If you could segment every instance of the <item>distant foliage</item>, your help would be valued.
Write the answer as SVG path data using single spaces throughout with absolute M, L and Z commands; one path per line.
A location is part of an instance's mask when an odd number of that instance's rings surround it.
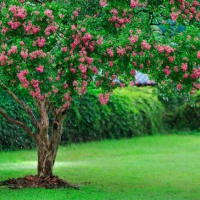
M 160 99 L 155 95 L 152 95 L 152 88 L 148 87 L 142 88 L 137 88 L 116 89 L 111 97 L 108 103 L 102 106 L 97 97 L 99 91 L 92 89 L 87 95 L 83 95 L 80 99 L 78 96 L 74 98 L 72 105 L 68 111 L 64 126 L 64 130 L 62 138 L 62 144 L 74 142 L 82 142 L 107 139 L 114 139 L 127 138 L 137 136 L 150 135 L 158 133 L 167 132 L 174 130 L 181 130 L 185 131 L 200 130 L 200 94 L 199 92 L 192 96 L 193 106 L 176 98 L 170 98 L 167 102 Z M 27 149 L 35 147 L 35 142 L 20 128 L 7 123 L 4 118 L 0 116 L 0 150 L 11 150 L 23 148 Z M 22 121 L 33 128 L 29 119 L 21 107 L 17 104 L 6 94 L 2 91 L 0 91 L 0 101 L 4 108 L 9 108 L 7 112 L 14 118 Z M 25 99 L 31 107 L 31 99 Z M 26 95 L 22 95 L 23 99 Z
M 113 97 L 112 95 L 107 105 L 101 106 L 94 94 L 90 94 L 83 97 L 79 103 L 71 107 L 67 116 L 67 124 L 64 131 L 62 141 L 67 142 L 71 141 L 74 142 L 98 140 L 109 138 L 117 138 L 139 136 L 150 134 L 154 134 L 162 131 L 162 118 L 164 109 L 162 105 L 158 100 L 157 97 L 152 96 L 151 89 L 143 89 L 136 91 L 132 89 L 119 89 L 115 91 Z
M 0 150 L 10 150 L 19 149 L 23 148 L 28 149 L 35 147 L 35 143 L 34 141 L 24 130 L 17 126 L 15 126 L 7 122 L 5 118 L 3 118 L 0 114 L 0 122 L 1 120 L 0 127 Z M 9 97 L 9 95 L 2 90 L 0 90 L 0 97 L 1 107 L 6 110 L 9 115 L 10 116 L 15 119 L 21 121 L 25 123 L 30 127 L 33 128 L 30 119 L 26 113 L 23 110 L 14 100 Z M 22 99 L 27 101 L 28 101 L 27 97 L 24 99 L 25 93 L 23 93 L 24 95 L 21 95 Z
M 170 131 L 174 130 L 183 131 L 196 131 L 200 130 L 200 92 L 198 91 L 193 95 L 191 97 L 191 101 L 189 102 L 183 100 L 183 99 L 175 97 L 167 99 L 168 100 L 158 99 L 161 101 L 165 108 L 164 115 L 164 129 L 169 132 Z

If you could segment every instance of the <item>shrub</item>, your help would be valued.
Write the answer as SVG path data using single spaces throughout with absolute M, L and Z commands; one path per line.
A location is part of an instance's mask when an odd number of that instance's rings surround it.
M 192 96 L 191 97 L 191 101 L 189 102 L 182 100 L 181 98 L 175 97 L 170 98 L 166 101 L 160 98 L 160 100 L 164 106 L 165 107 L 164 116 L 163 114 L 164 124 L 164 128 L 167 132 L 176 131 L 198 131 L 200 128 L 200 124 L 199 120 L 200 116 L 200 91 L 198 91 Z
M 35 147 L 35 144 L 31 137 L 21 128 L 17 126 L 15 126 L 7 122 L 7 120 L 0 115 L 0 150 L 12 150 L 16 149 L 25 148 L 27 149 Z M 8 94 L 1 90 L 0 91 L 0 104 L 3 109 L 7 110 L 7 114 L 11 117 L 18 120 L 23 122 L 30 127 L 33 128 L 32 124 L 27 115 L 19 105 L 15 101 L 10 98 Z M 26 96 L 24 92 L 21 93 L 23 93 L 22 98 L 23 100 L 31 102 L 31 99 L 25 99 Z
M 136 90 L 128 88 L 125 89 L 119 89 L 115 91 L 113 96 L 111 96 L 109 101 L 107 105 L 102 106 L 97 99 L 96 95 L 91 93 L 83 97 L 82 96 L 82 100 L 71 107 L 67 115 L 67 120 L 63 136 L 63 141 L 66 142 L 72 141 L 73 142 L 99 140 L 107 138 L 117 138 L 139 136 L 149 134 L 153 134 L 162 131 L 162 119 L 163 107 L 156 97 L 151 94 L 151 89 L 138 89 Z

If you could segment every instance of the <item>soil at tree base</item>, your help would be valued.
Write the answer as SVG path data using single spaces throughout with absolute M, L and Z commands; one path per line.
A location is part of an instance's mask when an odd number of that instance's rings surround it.
M 66 181 L 56 176 L 40 178 L 36 175 L 28 175 L 22 178 L 10 179 L 0 182 L 0 186 L 7 186 L 11 189 L 30 188 L 44 188 L 48 189 L 59 188 L 70 188 L 79 189 L 79 188 L 77 185 L 73 185 Z

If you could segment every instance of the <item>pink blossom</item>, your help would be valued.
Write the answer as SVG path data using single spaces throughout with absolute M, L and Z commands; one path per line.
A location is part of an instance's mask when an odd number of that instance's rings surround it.
M 92 62 L 93 64 L 94 59 L 92 58 L 86 57 L 85 59 L 88 65 L 89 63 L 89 66 Z
M 163 68 L 163 72 L 168 76 L 171 72 L 169 68 L 169 66 L 165 66 L 167 67 L 164 69 Z
M 69 96 L 70 97 L 68 93 L 66 93 L 65 95 L 64 93 L 64 98 L 66 101 L 69 100 Z
M 179 71 L 178 66 L 174 66 L 174 71 L 177 72 Z
M 12 46 L 10 50 L 8 52 L 8 56 L 10 56 L 12 54 L 17 53 L 17 46 Z
M 52 14 L 53 11 L 48 9 L 44 11 L 44 14 L 48 17 L 53 20 L 54 18 Z
M 109 94 L 108 93 L 104 94 L 100 93 L 102 94 L 99 94 L 99 100 L 101 103 L 103 105 L 107 103 L 109 99 Z
M 56 79 L 56 81 L 59 81 L 60 80 L 60 76 L 57 76 Z
M 41 48 L 45 45 L 46 41 L 47 40 L 43 37 L 37 37 L 37 42 L 39 47 Z
M 36 69 L 36 71 L 40 72 L 41 74 L 44 70 L 44 66 L 39 65 Z
M 136 73 L 135 70 L 131 70 L 130 74 L 133 75 L 137 74 Z
M 117 54 L 121 56 L 123 56 L 125 53 L 125 49 L 121 47 L 117 48 Z
M 106 6 L 107 2 L 107 0 L 100 0 L 100 6 L 102 7 Z
M 66 46 L 67 47 L 62 47 L 61 50 L 63 52 L 67 52 L 68 47 Z
M 98 74 L 98 70 L 96 66 L 92 68 L 92 70 L 94 74 Z
M 8 26 L 9 24 L 12 29 L 16 29 L 22 24 L 18 21 L 14 21 L 16 22 L 10 21 L 8 22 Z
M 77 86 L 78 82 L 75 80 L 74 79 L 73 84 L 74 87 Z
M 87 66 L 86 66 L 82 64 L 80 64 L 79 67 L 79 69 L 83 74 L 87 72 Z
M 20 54 L 21 54 L 22 58 L 25 59 L 28 57 L 28 49 L 24 50 L 22 50 Z
M 181 68 L 183 72 L 187 71 L 188 67 L 188 64 L 186 63 L 182 63 L 181 66 Z
M 138 41 L 138 36 L 136 35 L 134 35 L 128 38 L 131 44 L 133 44 Z
M 39 11 L 35 11 L 35 15 L 39 15 L 40 12 Z
M 110 49 L 107 49 L 107 52 L 111 58 L 112 56 L 113 58 L 114 54 L 113 49 L 112 48 L 108 48 Z
M 68 88 L 68 84 L 66 83 L 64 83 L 63 88 L 66 89 Z
M 144 49 L 149 50 L 151 47 L 150 43 L 149 45 L 144 39 L 141 44 L 141 48 Z
M 139 2 L 139 0 L 131 0 L 131 4 L 130 7 L 133 8 L 137 6 Z
M 182 85 L 179 83 L 177 86 L 177 90 L 182 90 Z
M 4 66 L 8 58 L 5 54 L 4 50 L 0 55 L 0 60 L 1 66 Z

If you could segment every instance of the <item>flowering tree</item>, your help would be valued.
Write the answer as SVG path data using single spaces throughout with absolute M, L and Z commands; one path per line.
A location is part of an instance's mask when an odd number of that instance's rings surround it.
M 38 152 L 38 177 L 52 176 L 52 171 L 61 137 L 64 118 L 75 94 L 82 95 L 86 93 L 88 85 L 93 82 L 105 92 L 98 96 L 102 104 L 106 104 L 113 88 L 127 84 L 134 85 L 134 76 L 136 70 L 149 74 L 157 83 L 162 92 L 169 94 L 177 93 L 180 95 L 189 94 L 200 88 L 200 41 L 199 37 L 200 23 L 200 3 L 196 0 L 159 1 L 149 0 L 84 0 L 49 1 L 35 0 L 14 0 L 6 1 L 0 0 L 0 42 L 0 85 L 16 102 L 22 106 L 29 116 L 36 130 L 33 130 L 22 122 L 8 116 L 5 110 L 0 108 L 0 114 L 11 123 L 21 127 L 36 141 Z M 16 88 L 25 88 L 33 98 L 38 115 L 24 102 L 15 95 Z M 182 24 L 187 28 L 181 35 L 175 30 L 171 30 L 170 25 L 165 22 L 171 18 L 177 25 Z M 162 24 L 165 28 L 165 35 L 157 35 L 151 27 Z M 54 119 L 51 125 L 48 120 L 51 113 Z M 116 79 L 120 80 L 119 84 Z

